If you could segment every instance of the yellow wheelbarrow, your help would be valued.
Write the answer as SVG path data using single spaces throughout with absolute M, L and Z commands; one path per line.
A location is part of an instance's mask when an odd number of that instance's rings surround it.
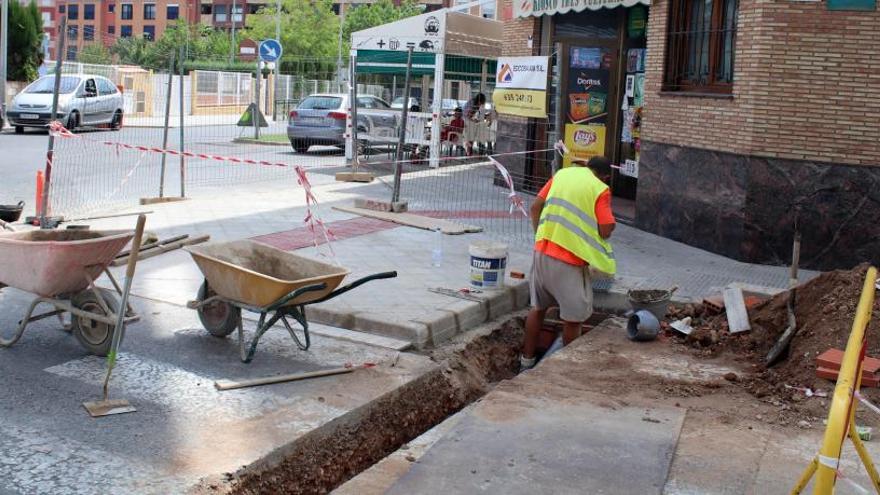
M 188 308 L 197 310 L 201 323 L 212 336 L 224 338 L 237 329 L 241 362 L 249 363 L 253 358 L 259 340 L 266 331 L 280 321 L 301 350 L 306 350 L 311 346 L 305 306 L 326 301 L 370 281 L 397 277 L 397 272 L 383 272 L 360 278 L 344 286 L 339 287 L 350 271 L 344 268 L 284 251 L 251 240 L 240 240 L 200 245 L 186 248 L 205 277 L 196 299 L 187 304 Z M 259 314 L 256 333 L 250 343 L 246 346 L 241 314 L 242 309 Z M 300 337 L 287 317 L 296 321 L 302 328 Z

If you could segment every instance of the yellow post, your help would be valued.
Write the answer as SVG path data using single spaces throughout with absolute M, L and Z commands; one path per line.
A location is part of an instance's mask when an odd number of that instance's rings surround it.
M 860 381 L 861 353 L 866 328 L 871 316 L 874 299 L 877 276 L 877 268 L 869 267 L 866 277 L 851 332 L 846 348 L 833 397 L 822 446 L 817 457 L 818 462 L 813 495 L 832 495 L 843 442 L 849 432 L 850 420 L 854 418 L 854 392 Z M 865 451 L 864 463 L 867 457 L 868 463 L 873 464 Z

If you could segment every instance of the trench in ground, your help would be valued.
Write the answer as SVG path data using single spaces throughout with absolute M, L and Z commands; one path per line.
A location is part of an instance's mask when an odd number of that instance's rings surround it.
M 283 454 L 271 460 L 263 460 L 228 477 L 223 488 L 212 484 L 211 488 L 237 495 L 268 493 L 307 494 L 325 494 L 362 472 L 487 393 L 500 381 L 513 378 L 519 370 L 519 355 L 525 320 L 521 317 L 510 317 L 471 333 L 466 340 L 450 344 L 432 352 L 430 357 L 440 365 L 435 369 L 397 389 L 305 435 L 288 446 Z M 587 323 L 593 327 L 610 316 L 596 313 Z

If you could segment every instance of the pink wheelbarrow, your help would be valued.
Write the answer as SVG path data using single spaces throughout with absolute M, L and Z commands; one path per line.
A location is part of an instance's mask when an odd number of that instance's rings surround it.
M 0 347 L 10 347 L 18 341 L 30 323 L 52 317 L 57 317 L 66 331 L 70 331 L 81 345 L 92 354 L 106 357 L 110 348 L 121 305 L 125 304 L 124 325 L 138 319 L 128 304 L 123 290 L 109 271 L 108 266 L 136 234 L 132 231 L 48 230 L 35 230 L 26 232 L 0 233 L 0 289 L 7 286 L 36 295 L 11 336 L 7 336 L 0 328 Z M 97 288 L 94 281 L 103 273 L 107 275 L 115 290 Z M 35 315 L 36 308 L 41 305 L 50 306 L 47 311 Z M 64 313 L 70 314 L 70 324 L 64 322 Z

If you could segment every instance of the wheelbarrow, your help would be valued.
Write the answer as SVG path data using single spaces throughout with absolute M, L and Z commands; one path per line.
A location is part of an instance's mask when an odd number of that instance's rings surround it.
M 298 348 L 304 351 L 310 347 L 309 327 L 306 315 L 306 306 L 324 302 L 371 281 L 397 277 L 397 272 L 383 272 L 360 278 L 344 286 L 338 287 L 350 272 L 344 268 L 287 252 L 250 240 L 229 241 L 185 248 L 191 255 L 205 277 L 195 300 L 188 302 L 187 307 L 196 310 L 203 327 L 213 336 L 223 338 L 238 330 L 239 351 L 241 362 L 248 363 L 252 361 L 260 338 L 280 320 Z M 241 313 L 241 309 L 259 314 L 256 333 L 246 345 Z M 288 319 L 294 320 L 301 328 L 301 336 Z
M 71 331 L 79 343 L 92 354 L 105 357 L 109 351 L 124 292 L 108 269 L 110 263 L 136 234 L 132 231 L 46 230 L 33 230 L 25 232 L 0 233 L 0 289 L 7 286 L 36 295 L 11 337 L 7 337 L 0 332 L 0 347 L 10 347 L 18 341 L 30 323 L 56 316 L 66 331 Z M 104 272 L 116 291 L 95 287 L 95 281 Z M 138 318 L 129 305 L 125 310 L 124 324 L 135 322 Z M 40 304 L 51 306 L 51 310 L 38 314 L 33 314 Z M 70 324 L 65 324 L 64 313 L 70 314 Z

